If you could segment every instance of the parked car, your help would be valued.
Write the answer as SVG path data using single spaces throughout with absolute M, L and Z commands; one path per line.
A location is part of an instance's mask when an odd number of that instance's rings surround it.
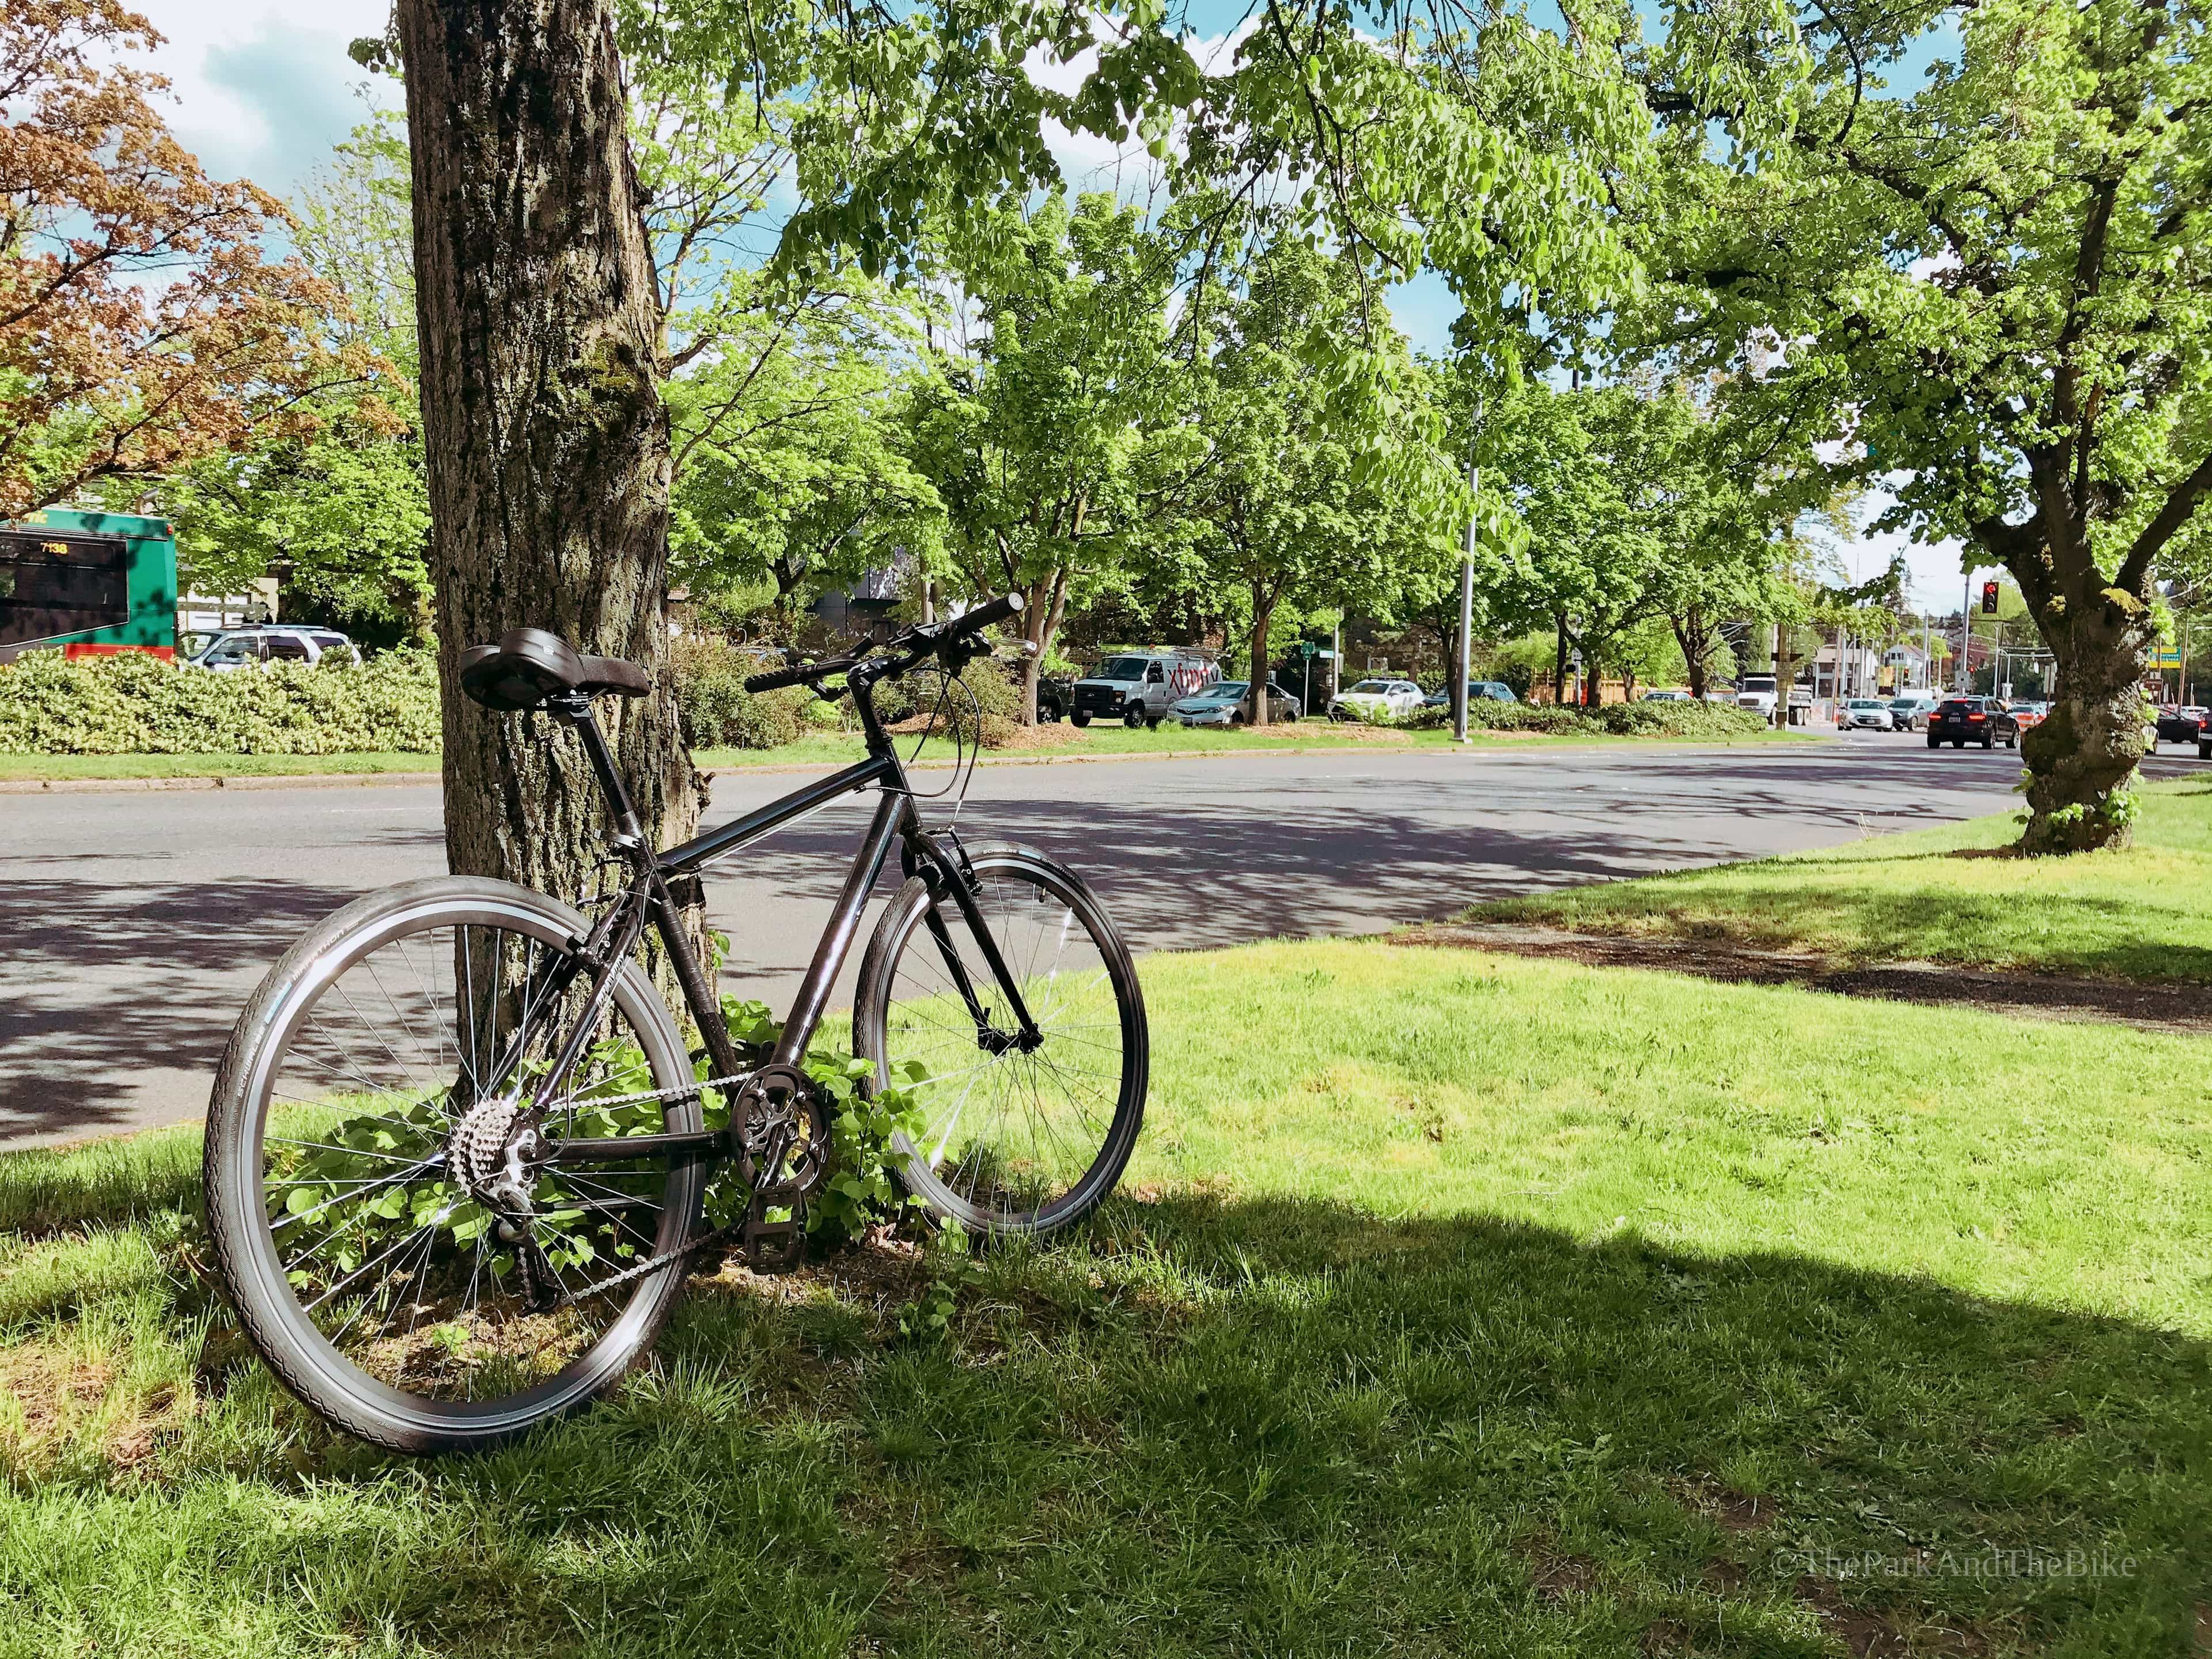
M 1038 717 L 1042 722 L 1053 723 L 1066 717 L 1073 705 L 1073 682 L 1064 678 L 1045 678 L 1040 680 L 1037 691 Z
M 1905 732 L 1924 731 L 1939 700 L 1929 695 L 1913 695 L 1892 699 L 1889 703 L 1894 729 Z
M 1687 690 L 1669 689 L 1646 691 L 1638 701 L 1644 702 L 1687 702 L 1694 700 Z
M 1839 731 L 1866 729 L 1887 731 L 1895 729 L 1889 704 L 1884 700 L 1869 698 L 1849 699 L 1838 708 L 1837 725 Z
M 1929 748 L 1936 749 L 1947 740 L 1960 749 L 1972 740 L 1985 749 L 1994 748 L 1997 732 L 1992 718 L 1996 709 L 1995 700 L 1979 696 L 1962 696 L 1948 697 L 1938 705 L 1927 726 Z
M 1371 678 L 1362 680 L 1336 696 L 1328 707 L 1329 718 L 1338 720 L 1372 720 L 1380 718 L 1403 718 L 1421 707 L 1425 699 L 1419 687 L 1412 681 L 1395 678 Z
M 2212 710 L 2202 706 L 2166 706 L 2160 711 L 2155 724 L 2155 736 L 2153 746 L 2160 742 L 2198 743 L 2208 715 L 2212 715 Z
M 1249 681 L 1220 680 L 1194 696 L 1180 700 L 1170 708 L 1171 716 L 1186 727 L 1235 726 L 1246 723 L 1250 713 Z M 1295 722 L 1304 711 L 1298 698 L 1272 680 L 1268 686 L 1270 720 L 1279 722 Z
M 225 630 L 214 635 L 195 653 L 180 659 L 182 665 L 222 672 L 287 660 L 311 665 L 329 661 L 343 665 L 359 665 L 362 655 L 349 637 L 333 630 L 289 625 L 268 625 Z
M 1470 706 L 1483 700 L 1505 703 L 1516 703 L 1519 700 L 1510 686 L 1496 681 L 1470 681 L 1467 688 Z M 1449 704 L 1449 687 L 1448 684 L 1424 698 L 1422 707 L 1432 708 L 1448 708 Z
M 1086 726 L 1094 718 L 1119 719 L 1130 727 L 1157 726 L 1176 702 L 1199 692 L 1219 678 L 1218 666 L 1210 659 L 1188 651 L 1163 650 L 1125 653 L 1109 658 L 1090 674 L 1074 683 L 1070 719 L 1078 728 Z
M 2042 724 L 2051 716 L 2051 703 L 2011 703 L 2004 711 L 2013 724 L 2013 739 L 2015 743 Z

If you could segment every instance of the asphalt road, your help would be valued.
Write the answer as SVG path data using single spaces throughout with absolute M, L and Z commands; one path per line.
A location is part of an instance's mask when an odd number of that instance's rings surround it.
M 1819 845 L 1997 810 L 2008 804 L 2018 758 L 1867 734 L 1834 743 L 1706 750 L 1632 747 L 1382 755 L 1335 754 L 983 769 L 959 822 L 971 839 L 1018 838 L 1060 855 L 1091 878 L 1139 950 L 1213 946 L 1267 936 L 1363 933 L 1446 915 L 1474 899 Z M 422 786 L 0 795 L 0 1145 L 24 1146 L 198 1116 L 234 1012 L 264 971 L 307 924 L 367 889 L 444 870 L 438 791 Z M 733 942 L 724 983 L 780 1003 L 803 972 L 865 817 L 859 797 L 750 849 L 709 882 L 710 912 Z M 723 777 L 710 817 L 727 816 L 787 792 L 801 780 L 782 774 Z

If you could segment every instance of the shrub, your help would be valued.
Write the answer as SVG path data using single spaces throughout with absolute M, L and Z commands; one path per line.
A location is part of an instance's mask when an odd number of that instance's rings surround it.
M 743 683 L 747 675 L 762 671 L 759 659 L 720 641 L 685 636 L 672 641 L 672 661 L 679 717 L 684 742 L 692 748 L 770 749 L 795 740 L 800 734 L 813 695 L 802 687 L 758 694 L 745 691 Z
M 440 701 L 434 661 L 424 652 L 388 652 L 361 667 L 275 665 L 265 671 L 220 673 L 183 668 L 142 652 L 70 661 L 55 652 L 39 652 L 0 670 L 0 752 L 42 754 L 237 753 L 322 755 L 351 751 L 435 752 L 441 745 Z
M 1469 704 L 1470 730 L 1535 732 L 1551 735 L 1599 735 L 1733 738 L 1753 735 L 1765 729 L 1766 722 L 1755 713 L 1734 707 L 1702 702 L 1671 702 L 1605 704 L 1594 711 L 1570 706 L 1504 703 L 1480 700 Z M 1421 709 L 1397 724 L 1420 729 L 1448 728 L 1452 721 L 1449 707 Z

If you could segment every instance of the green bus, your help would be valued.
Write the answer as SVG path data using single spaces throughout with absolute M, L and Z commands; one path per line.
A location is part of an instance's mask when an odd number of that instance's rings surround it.
M 48 507 L 24 520 L 0 526 L 0 662 L 9 661 L 24 650 L 57 648 L 73 657 L 135 649 L 173 658 L 176 645 L 177 566 L 173 534 L 166 519 Z

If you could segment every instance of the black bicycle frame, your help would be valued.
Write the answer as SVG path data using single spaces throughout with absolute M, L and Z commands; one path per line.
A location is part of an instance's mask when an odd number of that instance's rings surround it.
M 671 885 L 696 876 L 708 866 L 859 791 L 878 787 L 879 799 L 769 1064 L 798 1067 L 816 1033 L 895 838 L 903 843 L 902 869 L 925 878 L 960 911 L 1018 1025 L 1011 1034 L 993 1026 L 941 915 L 933 907 L 927 923 L 976 1025 L 979 1047 L 1030 1046 L 1040 1040 L 1033 1018 L 977 902 L 975 884 L 962 855 L 950 851 L 921 823 L 904 766 L 872 709 L 871 678 L 858 673 L 848 679 L 866 738 L 869 757 L 660 854 L 653 851 L 586 696 L 572 692 L 547 699 L 546 708 L 577 732 L 611 811 L 613 850 L 630 866 L 630 880 L 568 963 L 593 974 L 592 993 L 531 1103 L 532 1122 L 542 1122 L 562 1082 L 579 1059 L 613 990 L 614 968 L 631 955 L 649 917 L 704 1042 L 715 1077 L 746 1073 L 710 981 L 693 948 Z M 732 1151 L 729 1129 L 547 1142 L 556 1162 L 626 1161 L 642 1156 L 719 1156 Z

